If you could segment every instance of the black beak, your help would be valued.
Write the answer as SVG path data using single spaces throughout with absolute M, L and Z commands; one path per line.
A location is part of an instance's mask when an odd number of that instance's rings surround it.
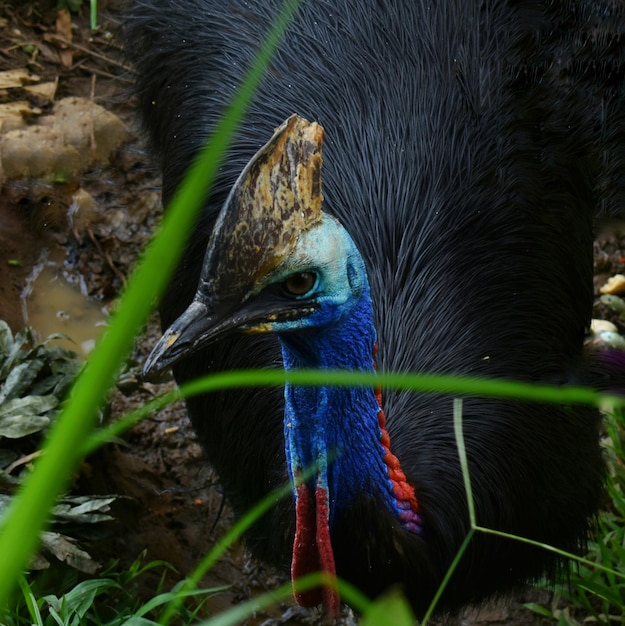
M 242 321 L 239 316 L 219 315 L 211 314 L 207 305 L 195 299 L 176 321 L 167 329 L 146 360 L 143 371 L 144 377 L 150 377 L 173 365 L 177 362 L 202 348 L 240 325 Z
M 171 366 L 217 340 L 238 331 L 262 333 L 272 331 L 268 321 L 295 319 L 311 313 L 317 308 L 316 304 L 300 304 L 296 305 L 292 302 L 276 303 L 272 298 L 265 302 L 255 298 L 243 305 L 231 305 L 231 300 L 223 302 L 208 298 L 205 300 L 195 299 L 181 315 L 164 333 L 146 360 L 143 370 L 144 377 L 148 378 Z

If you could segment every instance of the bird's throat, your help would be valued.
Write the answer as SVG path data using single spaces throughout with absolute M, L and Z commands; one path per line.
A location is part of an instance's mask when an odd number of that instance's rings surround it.
M 296 529 L 293 548 L 291 570 L 295 599 L 302 606 L 310 607 L 322 604 L 328 614 L 337 616 L 340 604 L 339 596 L 331 585 L 316 586 L 304 591 L 298 589 L 299 581 L 306 575 L 320 572 L 334 579 L 336 572 L 330 533 L 330 521 L 328 455 L 327 442 L 319 421 L 324 415 L 328 398 L 324 390 L 293 388 L 288 385 L 286 391 L 285 432 L 286 453 L 292 480 L 295 484 L 296 516 Z M 300 421 L 303 406 L 309 408 L 305 412 L 311 419 Z M 302 446 L 302 438 L 306 444 Z
M 335 562 L 331 534 L 337 516 L 349 514 L 352 500 L 361 497 L 368 498 L 377 505 L 386 506 L 399 522 L 398 527 L 412 534 L 423 535 L 423 524 L 414 488 L 408 481 L 396 456 L 391 452 L 384 412 L 381 407 L 381 390 L 369 391 L 374 407 L 368 416 L 363 412 L 358 428 L 353 429 L 351 442 L 340 444 L 338 436 L 328 437 L 332 429 L 322 427 L 337 421 L 331 409 L 336 403 L 336 395 L 357 395 L 365 390 L 337 391 L 287 388 L 285 432 L 287 461 L 295 484 L 296 529 L 293 547 L 291 570 L 295 599 L 300 605 L 309 607 L 322 604 L 329 615 L 336 615 L 340 605 L 339 597 L 332 584 L 336 576 Z M 317 572 L 325 574 L 330 578 L 321 585 L 302 591 L 298 589 L 299 582 L 304 576 Z M 300 420 L 303 396 L 309 400 L 308 419 Z M 317 406 L 312 405 L 312 398 L 317 398 Z
M 332 386 L 330 373 L 327 386 L 315 387 L 286 384 L 284 428 L 286 458 L 291 479 L 295 482 L 296 528 L 291 569 L 296 599 L 301 605 L 311 606 L 323 603 L 327 613 L 336 614 L 339 607 L 338 593 L 330 586 L 323 585 L 304 592 L 297 589 L 298 582 L 304 575 L 321 572 L 334 577 L 336 573 L 331 534 L 339 518 L 350 519 L 358 502 L 369 502 L 373 507 L 384 506 L 399 522 L 398 529 L 417 534 L 422 534 L 422 522 L 413 486 L 408 481 L 391 449 L 380 391 L 366 386 L 352 388 Z M 283 361 L 286 370 L 306 368 L 375 371 L 376 334 L 373 325 L 371 302 L 364 296 L 340 324 L 317 329 L 314 333 L 304 333 L 282 336 Z

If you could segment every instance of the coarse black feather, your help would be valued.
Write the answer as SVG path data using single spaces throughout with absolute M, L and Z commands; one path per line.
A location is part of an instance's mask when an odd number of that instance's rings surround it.
M 592 215 L 621 213 L 625 197 L 624 112 L 625 17 L 621 2 L 532 1 L 304 0 L 246 116 L 160 309 L 164 328 L 180 315 L 194 295 L 208 238 L 219 209 L 243 167 L 283 120 L 295 112 L 325 127 L 323 178 L 324 208 L 344 224 L 365 260 L 370 281 L 379 343 L 378 368 L 387 371 L 443 372 L 560 384 L 595 380 L 583 361 L 582 343 L 589 324 L 592 301 Z M 599 413 L 590 407 L 545 406 L 500 399 L 466 398 L 462 409 L 478 523 L 575 552 L 600 501 L 603 468 L 598 439 Z M 137 0 L 128 21 L 128 53 L 137 70 L 139 107 L 162 167 L 164 200 L 169 200 L 237 88 L 282 4 L 276 0 Z M 468 531 L 468 512 L 453 429 L 450 397 L 385 390 L 384 403 L 392 449 L 418 494 L 427 537 L 398 537 L 393 519 L 365 498 L 338 522 L 333 538 L 338 573 L 374 596 L 394 582 L 403 585 L 418 613 L 424 610 Z M 190 417 L 236 511 L 241 514 L 286 479 L 282 390 L 245 389 L 188 399 Z M 443 598 L 443 607 L 453 609 L 554 569 L 554 554 L 491 536 L 477 535 Z M 174 367 L 178 382 L 226 369 L 283 366 L 277 337 L 233 336 L 214 344 Z M 255 525 L 248 541 L 260 557 L 286 567 L 290 559 L 294 522 L 293 504 L 284 500 Z

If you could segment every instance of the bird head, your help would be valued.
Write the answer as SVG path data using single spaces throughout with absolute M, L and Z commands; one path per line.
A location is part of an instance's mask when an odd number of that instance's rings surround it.
M 268 142 L 249 162 L 234 185 L 218 217 L 207 248 L 197 292 L 191 304 L 165 332 L 146 361 L 144 372 L 151 374 L 170 366 L 216 340 L 233 332 L 269 332 L 286 333 L 329 325 L 348 314 L 353 298 L 368 288 L 364 264 L 349 234 L 336 219 L 322 211 L 321 175 L 323 128 L 294 115 L 283 123 Z

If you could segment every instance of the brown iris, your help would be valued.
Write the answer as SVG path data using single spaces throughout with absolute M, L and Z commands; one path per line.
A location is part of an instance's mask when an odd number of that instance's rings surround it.
M 283 286 L 286 292 L 291 295 L 296 296 L 304 295 L 312 289 L 316 281 L 316 274 L 313 272 L 300 272 L 291 275 L 284 281 Z

